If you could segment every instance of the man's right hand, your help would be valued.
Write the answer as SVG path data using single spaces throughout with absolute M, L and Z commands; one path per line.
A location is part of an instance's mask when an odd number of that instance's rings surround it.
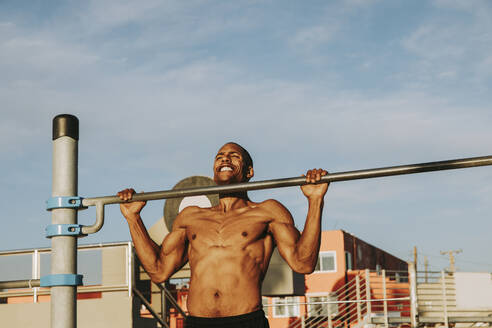
M 121 212 L 127 221 L 134 220 L 138 219 L 141 211 L 146 204 L 146 201 L 130 201 L 135 193 L 135 189 L 129 188 L 121 191 L 117 193 L 117 194 L 121 200 L 126 202 L 120 204 L 120 208 Z

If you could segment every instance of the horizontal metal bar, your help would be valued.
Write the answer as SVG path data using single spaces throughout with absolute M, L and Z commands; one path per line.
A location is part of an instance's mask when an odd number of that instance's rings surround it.
M 320 183 L 327 182 L 334 182 L 383 177 L 427 172 L 474 167 L 492 165 L 492 156 L 484 156 L 482 157 L 476 157 L 424 163 L 405 165 L 386 167 L 370 169 L 332 173 L 328 174 L 321 179 Z M 211 194 L 230 193 L 252 190 L 256 190 L 294 186 L 298 186 L 306 184 L 305 177 L 297 177 L 249 182 L 236 184 L 193 188 L 150 192 L 138 193 L 133 196 L 132 200 L 137 201 L 143 201 Z M 102 196 L 104 197 L 86 198 L 82 201 L 83 206 L 94 206 L 97 204 L 115 204 L 124 202 L 117 196 Z
M 329 304 L 337 304 L 360 303 L 372 302 L 393 301 L 403 301 L 410 300 L 410 297 L 403 297 L 399 298 L 395 298 L 377 299 L 367 299 L 355 300 L 337 301 L 339 300 L 333 301 L 328 301 L 306 302 L 297 302 L 289 303 L 273 304 L 263 305 L 263 307 L 272 307 L 285 306 L 306 305 Z
M 0 289 L 10 289 L 27 288 L 40 287 L 40 280 L 38 279 L 32 279 L 28 280 L 24 280 L 4 281 L 0 281 Z
M 47 247 L 46 248 L 28 249 L 17 249 L 4 251 L 0 251 L 0 256 L 7 256 L 24 255 L 29 254 L 29 255 L 33 254 L 36 249 L 41 253 L 47 253 L 51 252 L 51 248 Z M 102 244 L 103 243 L 93 244 L 79 244 L 77 247 L 79 251 L 82 250 L 92 249 L 103 248 L 111 247 L 128 246 L 128 241 L 124 242 L 110 242 Z
M 77 286 L 77 293 L 79 294 L 99 292 L 105 293 L 103 292 L 127 291 L 129 286 L 125 285 L 115 285 L 99 286 Z M 0 292 L 0 298 L 5 297 L 30 296 L 34 294 L 33 289 L 24 289 L 20 290 L 16 290 Z M 50 295 L 52 290 L 48 287 L 44 287 L 46 288 L 41 288 L 37 291 L 37 295 Z M 38 287 L 33 283 L 32 287 Z M 28 286 L 25 288 L 29 288 Z
M 448 322 L 453 323 L 468 323 L 487 322 L 492 323 L 492 317 L 485 316 L 479 317 L 481 316 L 471 316 L 455 317 L 451 316 L 449 317 L 448 318 Z M 420 316 L 418 320 L 422 323 L 439 323 L 443 322 L 443 321 L 442 317 L 424 317 Z

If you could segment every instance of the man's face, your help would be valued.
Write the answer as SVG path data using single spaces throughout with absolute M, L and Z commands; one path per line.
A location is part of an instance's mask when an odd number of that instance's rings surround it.
M 252 177 L 252 167 L 246 168 L 244 162 L 243 153 L 240 147 L 234 144 L 230 144 L 228 143 L 220 148 L 214 160 L 214 181 L 219 185 L 243 182 Z

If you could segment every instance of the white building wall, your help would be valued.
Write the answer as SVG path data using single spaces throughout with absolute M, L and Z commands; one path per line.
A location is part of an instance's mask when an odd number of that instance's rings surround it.
M 492 309 L 492 273 L 454 272 L 456 291 L 456 305 L 457 309 Z

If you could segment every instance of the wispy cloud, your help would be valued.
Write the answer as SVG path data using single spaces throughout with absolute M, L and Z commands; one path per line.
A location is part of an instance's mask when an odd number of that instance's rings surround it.
M 489 2 L 485 1 L 462 2 L 458 1 L 440 0 L 432 2 L 442 14 L 438 17 L 430 16 L 425 22 L 402 41 L 402 45 L 409 51 L 417 56 L 420 61 L 413 67 L 417 68 L 413 77 L 420 80 L 427 79 L 431 84 L 443 79 L 459 81 L 466 81 L 476 84 L 490 78 L 490 67 L 488 63 L 488 59 L 492 50 L 492 7 Z

